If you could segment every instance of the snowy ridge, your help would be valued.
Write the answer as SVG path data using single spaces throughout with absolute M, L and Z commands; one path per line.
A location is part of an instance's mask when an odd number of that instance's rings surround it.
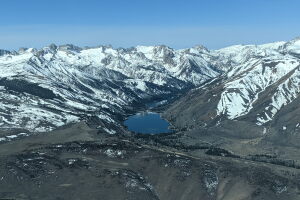
M 275 93 L 275 94 L 272 95 L 272 99 L 270 105 L 265 108 L 265 112 L 259 115 L 257 119 L 258 123 L 256 124 L 261 125 L 272 120 L 272 119 L 279 110 L 284 106 L 291 102 L 296 98 L 299 96 L 300 90 L 300 64 L 297 68 L 289 78 L 279 85 Z
M 252 105 L 258 98 L 259 94 L 267 88 L 278 81 L 284 76 L 293 70 L 299 65 L 299 61 L 291 58 L 286 58 L 281 60 L 273 59 L 271 61 L 267 60 L 260 61 L 259 63 L 255 63 L 251 65 L 251 69 L 246 73 L 238 74 L 234 75 L 233 80 L 226 83 L 225 86 L 225 91 L 221 95 L 221 99 L 218 105 L 218 114 L 227 114 L 229 119 L 234 119 L 238 117 L 242 116 L 246 114 L 253 108 Z
M 258 113 L 257 122 L 258 125 L 262 125 L 272 120 L 275 115 L 281 108 L 294 100 L 299 94 L 299 76 L 298 72 L 300 64 L 299 55 L 297 53 L 300 48 L 298 39 L 287 43 L 281 42 L 256 46 L 252 45 L 242 46 L 235 46 L 219 50 L 222 55 L 227 55 L 227 59 L 231 59 L 231 67 L 225 74 L 224 89 L 221 95 L 217 108 L 217 115 L 221 116 L 222 115 L 230 119 L 236 119 L 249 113 L 253 108 L 253 103 L 264 101 L 260 99 L 260 94 L 264 92 L 269 88 L 275 87 L 277 91 L 273 94 L 269 94 L 270 101 L 269 105 L 265 107 L 261 113 Z M 286 79 L 283 83 L 281 79 Z

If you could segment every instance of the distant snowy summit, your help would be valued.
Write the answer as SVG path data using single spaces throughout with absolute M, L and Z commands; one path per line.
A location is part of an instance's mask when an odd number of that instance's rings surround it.
M 123 128 L 118 120 L 128 113 L 135 110 L 134 106 L 141 105 L 147 100 L 154 98 L 162 98 L 166 95 L 173 96 L 182 91 L 197 88 L 204 88 L 214 84 L 216 79 L 222 79 L 217 84 L 221 84 L 222 88 L 215 93 L 213 97 L 217 103 L 212 109 L 213 114 L 211 118 L 224 117 L 234 121 L 255 111 L 254 124 L 263 125 L 271 121 L 282 108 L 298 98 L 300 89 L 299 79 L 300 53 L 300 38 L 287 42 L 279 42 L 261 45 L 238 45 L 216 50 L 209 50 L 202 46 L 196 46 L 192 48 L 176 50 L 163 45 L 157 46 L 139 46 L 127 49 L 121 48 L 115 49 L 110 46 L 101 46 L 90 48 L 82 48 L 72 45 L 57 46 L 53 44 L 38 50 L 31 48 L 22 48 L 18 51 L 12 51 L 0 50 L 0 129 L 12 129 L 19 128 L 34 132 L 44 132 L 69 123 L 95 118 L 99 129 L 105 132 Z

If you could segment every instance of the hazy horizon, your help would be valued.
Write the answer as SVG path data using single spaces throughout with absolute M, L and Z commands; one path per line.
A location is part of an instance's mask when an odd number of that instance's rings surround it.
M 0 25 L 0 49 L 16 50 L 22 47 L 40 48 L 53 43 L 60 45 L 69 43 L 79 46 L 111 45 L 116 48 L 121 47 L 126 48 L 139 45 L 158 45 L 163 44 L 176 49 L 186 48 L 198 45 L 202 45 L 210 49 L 216 49 L 239 44 L 261 44 L 279 41 L 287 41 L 300 36 L 300 29 L 298 22 L 300 14 L 296 9 L 300 6 L 300 2 L 293 0 L 282 1 L 278 0 L 252 1 L 245 0 L 241 1 L 236 0 L 222 1 L 200 1 L 192 0 L 184 2 L 179 0 L 165 1 L 154 0 L 150 2 L 144 1 L 129 0 L 125 2 L 118 0 L 106 1 L 86 0 L 44 1 L 30 0 L 23 2 L 14 0 L 2 3 L 0 10 L 3 16 Z
M 287 42 L 297 38 L 299 38 L 299 36 L 285 40 L 279 40 L 266 42 L 258 43 L 240 43 L 232 44 L 218 48 L 209 48 L 206 46 L 202 44 L 196 44 L 184 47 L 180 47 L 178 48 L 168 45 L 162 43 L 152 44 L 140 44 L 129 46 L 115 46 L 111 44 L 107 43 L 108 44 L 99 44 L 83 45 L 79 45 L 75 43 L 54 43 L 56 42 L 45 43 L 45 45 L 37 46 L 21 46 L 14 48 L 9 48 L 11 49 L 5 48 L 0 48 L 0 50 L 14 51 L 18 51 L 23 48 L 30 49 L 28 48 L 33 48 L 38 50 L 51 45 L 53 44 L 57 46 L 69 45 L 73 45 L 82 48 L 95 48 L 101 46 L 112 46 L 113 49 L 123 48 L 125 49 L 134 47 L 139 46 L 157 46 L 164 45 L 173 49 L 177 50 L 195 47 L 196 46 L 203 46 L 209 50 L 217 50 L 228 47 L 238 45 L 260 45 L 277 42 Z

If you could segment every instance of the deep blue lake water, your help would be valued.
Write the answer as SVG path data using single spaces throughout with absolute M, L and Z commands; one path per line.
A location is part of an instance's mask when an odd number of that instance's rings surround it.
M 139 113 L 135 115 L 129 117 L 124 123 L 128 128 L 128 130 L 138 133 L 147 134 L 148 134 L 168 133 L 172 131 L 169 128 L 169 123 L 165 120 L 161 118 L 159 114 L 151 112 L 147 113 Z

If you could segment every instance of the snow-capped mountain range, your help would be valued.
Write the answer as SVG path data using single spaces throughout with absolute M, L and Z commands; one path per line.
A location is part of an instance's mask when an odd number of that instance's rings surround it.
M 274 115 L 283 107 L 297 98 L 300 91 L 300 59 L 300 40 L 296 40 L 289 42 L 280 42 L 271 44 L 256 46 L 242 46 L 230 47 L 219 51 L 221 52 L 225 52 L 226 59 L 234 62 L 230 70 L 224 74 L 226 77 L 225 85 L 217 108 L 217 114 L 221 115 L 225 114 L 229 119 L 235 119 L 249 113 L 253 108 L 255 103 L 259 103 L 261 95 L 273 86 L 275 87 L 273 91 L 268 92 L 269 99 L 267 104 L 264 106 L 264 110 L 257 114 L 257 124 L 262 125 L 273 119 Z M 227 57 L 229 51 L 231 56 Z
M 209 50 L 202 46 L 196 46 L 192 48 L 176 50 L 166 46 L 141 46 L 125 49 L 121 48 L 115 49 L 110 46 L 101 46 L 90 48 L 82 48 L 71 45 L 56 46 L 50 45 L 39 50 L 22 48 L 17 52 L 0 50 L 0 129 L 22 128 L 32 132 L 44 132 L 69 123 L 79 121 L 92 116 L 103 122 L 103 130 L 109 133 L 116 132 L 107 128 L 105 124 L 121 125 L 116 121 L 121 116 L 125 116 L 127 112 L 134 112 L 134 105 L 141 105 L 145 102 L 155 98 L 161 98 L 173 96 L 181 91 L 191 89 L 201 91 L 201 95 L 206 94 L 208 101 L 202 105 L 210 104 L 214 105 L 209 112 L 209 121 L 224 118 L 232 120 L 239 120 L 246 116 L 257 125 L 265 125 L 272 121 L 278 112 L 284 107 L 298 98 L 300 90 L 300 38 L 287 42 L 279 42 L 261 45 L 238 45 L 216 50 Z

